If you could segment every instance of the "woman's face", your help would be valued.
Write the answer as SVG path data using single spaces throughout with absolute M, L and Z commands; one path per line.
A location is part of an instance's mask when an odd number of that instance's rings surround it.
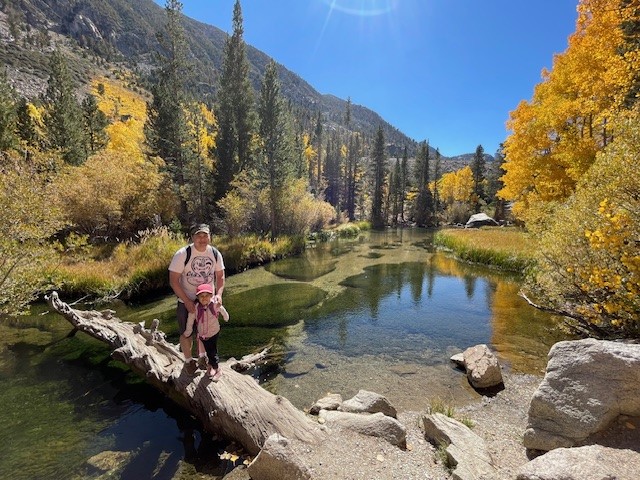
M 205 232 L 200 232 L 192 236 L 193 243 L 196 249 L 201 252 L 205 250 L 210 241 L 210 235 Z

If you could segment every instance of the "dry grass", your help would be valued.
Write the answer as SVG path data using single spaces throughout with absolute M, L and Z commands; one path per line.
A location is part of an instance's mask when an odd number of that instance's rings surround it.
M 490 265 L 513 271 L 522 272 L 533 266 L 534 262 L 533 258 L 536 247 L 536 242 L 520 229 L 499 227 L 485 227 L 478 229 L 448 229 L 439 231 L 434 238 L 434 243 L 439 247 L 452 251 L 455 255 L 463 260 Z

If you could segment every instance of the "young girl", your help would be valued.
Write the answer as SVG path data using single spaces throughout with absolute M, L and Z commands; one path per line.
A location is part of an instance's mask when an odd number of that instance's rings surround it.
M 213 302 L 213 289 L 211 284 L 206 283 L 198 286 L 196 291 L 197 301 L 195 314 L 189 313 L 187 320 L 187 326 L 184 333 L 185 337 L 188 337 L 192 334 L 194 321 L 197 327 L 198 347 L 199 357 L 204 359 L 205 351 L 208 358 L 207 373 L 213 381 L 218 381 L 222 375 L 222 371 L 218 364 L 219 360 L 217 349 L 217 341 L 220 328 L 218 317 L 221 314 L 225 321 L 229 321 L 229 315 L 224 307 L 219 303 Z

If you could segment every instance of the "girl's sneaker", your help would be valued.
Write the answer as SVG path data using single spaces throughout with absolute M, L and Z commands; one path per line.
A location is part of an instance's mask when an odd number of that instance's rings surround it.
M 221 368 L 219 368 L 211 371 L 210 377 L 213 382 L 217 382 L 222 376 L 222 372 Z

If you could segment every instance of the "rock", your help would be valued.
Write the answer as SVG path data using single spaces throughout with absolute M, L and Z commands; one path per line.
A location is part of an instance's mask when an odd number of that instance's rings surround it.
M 466 349 L 463 353 L 464 363 L 466 370 L 468 380 L 474 388 L 483 389 L 494 387 L 503 384 L 501 369 L 496 356 L 491 351 L 486 344 L 481 344 Z
M 380 412 L 390 417 L 397 418 L 397 411 L 389 402 L 385 397 L 376 393 L 364 390 L 360 390 L 355 396 L 348 400 L 344 401 L 338 410 L 345 412 L 356 413 L 375 413 Z
M 619 415 L 640 416 L 640 345 L 590 339 L 574 341 L 565 341 L 557 343 L 551 348 L 545 377 L 533 396 L 529 407 L 527 428 L 524 435 L 523 444 L 527 449 L 547 451 L 562 447 L 570 447 L 582 444 L 592 435 L 600 433 L 613 424 Z
M 302 463 L 291 447 L 288 440 L 284 437 L 278 434 L 273 434 L 268 437 L 259 453 L 256 457 L 250 464 L 247 469 L 252 480 L 307 480 L 311 478 L 311 473 L 307 466 Z
M 120 468 L 130 460 L 132 453 L 124 451 L 104 451 L 93 456 L 87 460 L 87 464 L 91 467 L 101 472 L 111 472 Z
M 347 429 L 365 435 L 383 438 L 391 444 L 404 448 L 406 447 L 406 428 L 396 419 L 386 415 L 380 412 L 372 414 L 358 414 L 346 412 L 321 410 L 319 415 L 320 419 L 325 421 L 326 425 L 331 428 L 336 427 Z
M 454 363 L 459 367 L 465 369 L 464 357 L 463 353 L 459 353 L 450 357 L 450 361 Z
M 454 466 L 453 478 L 460 480 L 479 480 L 484 479 L 489 480 L 497 478 L 497 472 L 484 441 L 465 425 L 454 419 L 438 413 L 421 416 L 420 425 L 424 432 L 426 437 L 434 446 L 438 447 L 442 445 L 446 446 L 447 457 L 450 465 Z
M 523 466 L 517 476 L 517 480 L 602 480 L 606 479 L 627 480 L 636 480 L 640 471 L 640 452 L 624 449 L 615 449 L 597 445 L 581 447 L 571 448 L 559 448 L 538 457 Z
M 241 465 L 236 467 L 223 477 L 222 480 L 252 480 L 245 465 Z
M 322 409 L 327 410 L 337 410 L 340 405 L 342 404 L 343 400 L 341 394 L 328 394 L 328 395 L 318 400 L 314 404 L 310 409 L 309 414 L 317 415 Z

